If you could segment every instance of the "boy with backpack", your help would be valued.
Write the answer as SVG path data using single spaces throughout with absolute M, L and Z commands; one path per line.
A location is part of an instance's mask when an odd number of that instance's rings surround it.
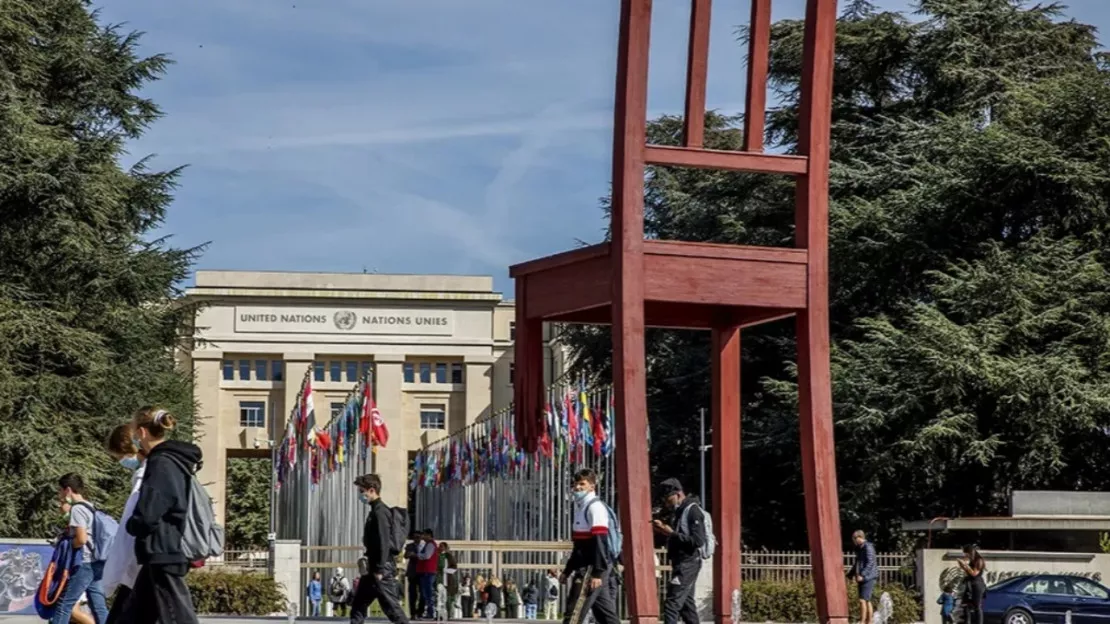
M 620 624 L 616 606 L 613 578 L 615 564 L 621 553 L 622 536 L 616 516 L 611 508 L 596 495 L 597 475 L 593 470 L 585 469 L 575 474 L 573 487 L 572 536 L 573 550 L 560 578 L 561 583 L 574 579 L 568 594 L 563 623 L 568 624 L 579 624 L 587 613 L 591 613 L 598 624 Z
M 69 473 L 60 478 L 58 484 L 58 495 L 61 502 L 70 506 L 67 534 L 74 548 L 80 550 L 80 564 L 72 572 L 63 595 L 51 618 L 51 624 L 68 624 L 72 613 L 82 595 L 86 595 L 96 624 L 105 624 L 108 617 L 107 603 L 101 582 L 109 548 L 118 527 L 116 522 L 109 516 L 98 510 L 84 498 L 85 486 L 80 475 Z
M 679 480 L 671 478 L 661 484 L 663 501 L 667 508 L 673 511 L 673 527 L 658 519 L 653 522 L 653 530 L 666 539 L 668 556 L 673 572 L 672 577 L 667 586 L 663 609 L 663 624 L 676 624 L 680 618 L 684 624 L 698 624 L 700 620 L 695 599 L 695 586 L 703 561 L 712 557 L 715 545 L 710 518 L 700 507 L 694 499 L 686 496 Z
M 350 617 L 350 624 L 364 624 L 369 606 L 376 600 L 387 618 L 395 624 L 409 624 L 409 619 L 401 606 L 400 586 L 397 580 L 394 558 L 402 552 L 408 532 L 407 511 L 399 508 L 389 508 L 381 499 L 381 478 L 375 474 L 366 474 L 355 479 L 354 484 L 358 488 L 360 501 L 370 507 L 363 533 L 364 558 L 359 562 L 361 576 L 352 603 Z

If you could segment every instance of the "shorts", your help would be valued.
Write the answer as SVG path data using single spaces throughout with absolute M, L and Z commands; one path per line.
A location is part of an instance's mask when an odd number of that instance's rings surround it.
M 858 583 L 859 600 L 871 600 L 876 581 L 873 578 L 872 580 L 868 580 Z

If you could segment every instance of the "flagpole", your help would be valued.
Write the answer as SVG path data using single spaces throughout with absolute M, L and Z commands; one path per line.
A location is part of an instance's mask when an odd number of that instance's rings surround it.
M 706 454 L 712 445 L 706 445 L 705 410 L 704 407 L 699 409 L 700 433 L 700 444 L 699 448 L 700 454 L 700 494 L 701 498 L 700 502 L 703 506 L 706 505 Z

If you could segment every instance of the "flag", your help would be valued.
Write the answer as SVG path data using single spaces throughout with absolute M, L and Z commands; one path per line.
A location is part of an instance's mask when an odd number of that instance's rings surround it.
M 388 428 L 380 412 L 377 407 L 372 395 L 372 389 L 370 383 L 365 383 L 365 403 L 369 405 L 369 412 L 371 432 L 371 439 L 374 445 L 374 452 L 379 447 L 385 448 L 389 440 L 389 433 Z
M 308 446 L 308 436 L 306 434 L 315 423 L 315 413 L 312 384 L 312 380 L 311 376 L 306 376 L 302 390 L 300 406 L 301 410 L 299 426 L 306 450 Z

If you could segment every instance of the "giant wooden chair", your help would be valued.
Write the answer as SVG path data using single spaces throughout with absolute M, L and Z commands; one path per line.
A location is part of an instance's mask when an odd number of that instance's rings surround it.
M 703 148 L 710 0 L 692 0 L 685 106 L 684 146 L 668 147 L 646 144 L 646 110 L 651 0 L 621 0 L 615 108 L 611 242 L 533 260 L 510 268 L 516 283 L 515 397 L 518 435 L 528 449 L 536 448 L 544 410 L 542 322 L 612 324 L 619 510 L 625 533 L 626 584 L 632 623 L 657 620 L 659 612 L 653 563 L 645 374 L 644 327 L 709 329 L 712 333 L 713 489 L 719 546 L 715 562 L 714 607 L 718 623 L 731 620 L 731 595 L 740 585 L 740 395 L 741 328 L 796 315 L 798 355 L 801 448 L 808 533 L 821 622 L 848 621 L 836 482 L 830 380 L 828 309 L 828 169 L 836 0 L 807 0 L 797 155 L 766 154 L 763 147 L 772 0 L 752 0 L 743 151 L 733 152 Z M 796 247 L 772 248 L 643 239 L 645 165 L 659 165 L 791 175 L 796 179 Z

